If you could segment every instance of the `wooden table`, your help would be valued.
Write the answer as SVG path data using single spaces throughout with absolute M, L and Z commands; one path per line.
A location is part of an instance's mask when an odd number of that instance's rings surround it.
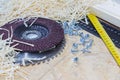
M 62 55 L 60 55 L 52 60 L 52 59 L 48 62 L 42 63 L 38 65 L 37 64 L 32 66 L 32 65 L 27 67 L 23 67 L 20 69 L 27 72 L 27 75 L 26 75 L 29 79 L 30 80 L 120 80 L 120 68 L 119 68 L 111 55 L 104 44 L 101 39 L 96 37 L 91 34 L 92 39 L 93 37 L 94 42 L 93 47 L 91 49 L 91 53 L 84 53 L 80 52 L 76 54 L 71 54 L 71 51 L 72 43 L 75 42 L 79 41 L 79 37 L 71 36 L 66 35 L 66 44 L 65 48 L 61 54 Z M 76 63 L 72 62 L 72 58 L 78 56 L 79 58 L 79 59 L 78 63 Z M 17 75 L 15 80 L 24 80 L 24 79 Z M 4 80 L 2 76 L 0 76 L 0 80 Z

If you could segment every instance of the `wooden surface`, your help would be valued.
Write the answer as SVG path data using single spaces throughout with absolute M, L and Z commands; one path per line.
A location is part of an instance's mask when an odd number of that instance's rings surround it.
M 42 63 L 38 65 L 36 65 L 25 67 L 23 67 L 20 69 L 28 73 L 27 74 L 23 76 L 27 76 L 29 79 L 30 80 L 120 80 L 120 68 L 119 68 L 111 55 L 102 41 L 102 40 L 92 35 L 91 35 L 94 41 L 93 47 L 91 49 L 91 53 L 84 53 L 84 54 L 81 52 L 78 53 L 73 55 L 70 51 L 72 46 L 72 43 L 75 42 L 79 41 L 79 37 L 74 37 L 76 36 L 71 37 L 66 35 L 66 44 L 65 48 L 61 54 L 62 55 L 60 55 L 52 60 L 51 60 L 48 62 Z M 73 57 L 75 57 L 78 56 L 79 58 L 79 59 L 78 63 L 73 63 L 72 60 Z M 17 75 L 16 80 L 24 80 L 24 79 Z M 1 77 L 3 76 L 0 76 L 0 80 L 5 80 Z

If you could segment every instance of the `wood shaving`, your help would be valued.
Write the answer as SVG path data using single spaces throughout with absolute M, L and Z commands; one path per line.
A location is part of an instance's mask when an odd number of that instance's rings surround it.
M 70 0 L 36 0 L 0 0 L 0 26 L 2 26 L 10 21 L 12 21 L 9 23 L 15 22 L 13 21 L 17 21 L 13 19 L 22 18 L 19 20 L 24 20 L 24 24 L 27 26 L 26 22 L 33 17 L 42 17 L 51 19 L 56 20 L 64 21 L 79 20 L 86 17 L 86 15 L 89 11 L 89 7 L 94 4 L 99 3 L 104 0 Z M 20 66 L 16 64 L 12 63 L 15 61 L 14 58 L 14 57 L 17 53 L 14 47 L 20 44 L 15 44 L 15 45 L 11 47 L 10 44 L 12 43 L 11 39 L 13 35 L 10 35 L 9 31 L 8 30 L 9 38 L 4 40 L 3 41 L 2 36 L 5 34 L 0 35 L 0 75 L 5 74 L 6 76 L 6 80 L 14 80 L 15 71 L 18 71 L 17 74 L 18 74 L 24 78 L 26 80 L 30 80 L 24 76 L 22 72 L 21 74 L 18 70 L 19 70 Z M 31 46 L 35 46 L 34 45 L 27 43 L 21 42 L 23 43 Z M 33 24 L 32 22 L 31 26 Z M 12 26 L 11 29 L 12 31 Z M 0 29 L 2 29 L 1 27 Z M 19 42 L 18 40 L 17 42 Z
M 40 17 L 49 18 L 55 20 L 59 20 L 63 21 L 67 20 L 70 21 L 74 19 L 77 20 L 81 20 L 79 19 L 84 18 L 89 11 L 89 7 L 92 5 L 97 4 L 95 3 L 100 3 L 101 1 L 105 1 L 103 0 L 48 0 L 50 1 L 46 0 L 5 0 L 5 1 L 3 0 L 0 5 L 1 5 L 0 14 L 0 26 L 8 22 L 17 18 L 21 18 L 23 19 L 27 17 Z

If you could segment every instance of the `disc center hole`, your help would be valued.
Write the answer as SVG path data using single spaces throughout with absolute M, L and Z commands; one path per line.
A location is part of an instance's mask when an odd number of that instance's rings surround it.
M 37 39 L 41 37 L 41 33 L 37 31 L 25 31 L 22 36 L 24 39 L 31 40 Z
M 34 39 L 38 37 L 39 36 L 35 33 L 27 33 L 26 36 L 27 37 L 31 39 Z

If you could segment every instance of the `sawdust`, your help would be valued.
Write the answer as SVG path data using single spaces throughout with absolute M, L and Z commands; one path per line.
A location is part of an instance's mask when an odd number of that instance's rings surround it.
M 59 20 L 63 21 L 66 20 L 70 21 L 74 19 L 77 20 L 81 20 L 79 19 L 84 18 L 89 11 L 88 8 L 92 5 L 96 4 L 97 3 L 101 3 L 99 2 L 104 1 L 106 0 L 101 0 L 101 1 L 97 0 L 48 0 L 50 1 L 46 0 L 4 0 L 6 1 L 2 0 L 0 2 L 0 26 L 8 22 L 9 21 L 10 21 L 17 18 L 34 17 L 42 17 L 49 18 L 55 20 Z

